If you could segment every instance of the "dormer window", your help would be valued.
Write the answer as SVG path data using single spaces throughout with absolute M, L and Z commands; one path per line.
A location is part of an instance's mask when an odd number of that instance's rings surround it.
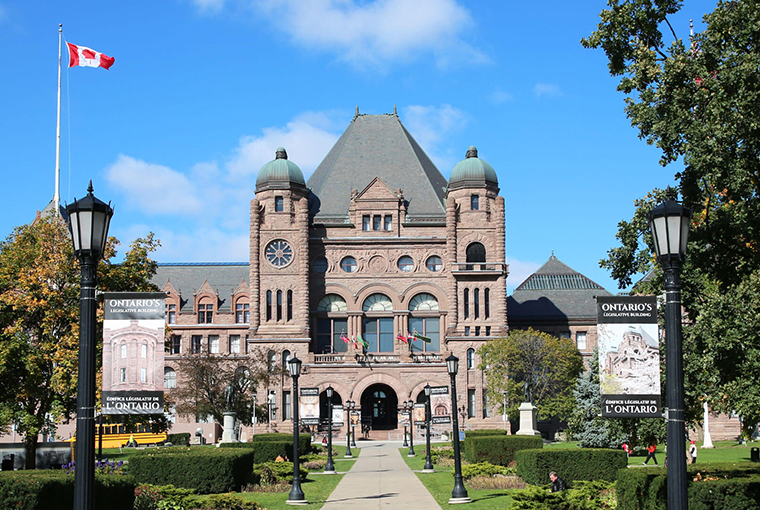
M 471 210 L 479 210 L 479 196 L 477 195 L 471 195 Z
M 213 324 L 213 303 L 198 303 L 198 324 Z
M 166 317 L 167 324 L 176 324 L 176 304 L 167 304 Z
M 275 212 L 283 212 L 284 210 L 284 198 L 281 196 L 275 196 Z
M 362 220 L 362 227 L 363 231 L 369 231 L 370 229 L 370 215 L 363 215 Z
M 382 217 L 379 215 L 374 215 L 373 218 L 373 230 L 377 231 L 381 230 L 381 221 Z
M 387 214 L 384 218 L 384 230 L 387 231 L 391 231 L 392 229 L 392 216 Z

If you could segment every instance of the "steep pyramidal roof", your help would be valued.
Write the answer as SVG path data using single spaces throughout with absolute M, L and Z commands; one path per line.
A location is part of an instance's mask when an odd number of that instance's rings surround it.
M 342 222 L 347 218 L 352 190 L 362 190 L 377 176 L 392 190 L 402 189 L 408 206 L 408 220 L 442 219 L 445 215 L 445 196 L 447 181 L 419 145 L 404 127 L 396 114 L 379 115 L 357 115 L 309 179 L 306 186 L 312 190 L 310 209 L 317 222 Z
M 596 297 L 613 295 L 585 276 L 563 263 L 552 254 L 548 261 L 518 287 L 508 299 L 508 310 L 509 320 L 517 322 L 538 318 L 569 319 L 594 319 L 596 315 Z

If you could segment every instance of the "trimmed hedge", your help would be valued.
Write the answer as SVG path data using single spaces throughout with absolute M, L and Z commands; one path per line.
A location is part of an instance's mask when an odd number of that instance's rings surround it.
M 465 439 L 464 457 L 467 461 L 473 464 L 483 462 L 489 462 L 496 465 L 507 466 L 515 459 L 516 452 L 526 449 L 539 449 L 543 448 L 543 442 L 541 438 L 537 436 L 498 435 L 476 436 Z
M 625 452 L 621 450 L 601 449 L 591 449 L 585 448 L 568 450 L 522 450 L 516 453 L 517 467 L 517 474 L 527 483 L 540 486 L 549 483 L 549 471 L 555 471 L 570 486 L 573 481 L 594 481 L 598 480 L 613 482 L 617 479 L 618 470 L 627 466 L 627 458 Z
M 688 493 L 689 505 L 692 510 L 745 510 L 756 509 L 760 500 L 760 466 L 749 463 L 718 463 L 705 466 L 687 466 Z M 665 467 L 651 468 L 624 469 L 618 470 L 617 492 L 618 508 L 622 510 L 665 510 L 667 499 L 667 473 Z
M 252 450 L 247 449 L 173 447 L 171 448 L 156 448 L 142 451 L 132 456 L 129 462 L 129 472 L 140 483 L 156 485 L 173 485 L 177 487 L 196 489 L 199 494 L 222 493 L 239 490 L 250 481 L 254 454 Z
M 190 433 L 176 433 L 174 434 L 168 434 L 166 442 L 175 445 L 190 445 L 190 437 L 191 437 Z
M 500 429 L 479 429 L 477 430 L 471 430 L 465 431 L 465 439 L 475 437 L 490 436 L 507 435 L 507 431 Z
M 293 438 L 292 434 L 282 433 L 272 433 L 270 434 L 257 434 L 253 436 L 252 443 L 244 443 L 252 446 L 254 450 L 254 463 L 258 464 L 276 460 L 278 456 L 287 456 L 292 462 L 293 444 Z M 306 455 L 313 451 L 312 444 L 312 439 L 310 434 L 303 433 L 299 435 L 299 454 Z
M 0 473 L 0 508 L 4 509 L 33 510 L 46 510 L 54 508 L 72 508 L 74 503 L 74 474 L 68 475 L 61 471 L 45 470 L 37 471 L 9 471 Z M 117 510 L 132 510 L 134 503 L 134 493 L 136 485 L 134 477 L 123 475 L 97 475 L 95 479 L 94 496 L 94 508 L 107 508 Z

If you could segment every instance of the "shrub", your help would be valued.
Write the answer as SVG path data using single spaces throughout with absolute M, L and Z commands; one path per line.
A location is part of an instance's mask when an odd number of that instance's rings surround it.
M 757 503 L 760 499 L 760 466 L 749 463 L 717 463 L 703 467 L 691 466 L 687 467 L 688 479 L 688 497 L 691 510 L 721 509 L 740 510 L 757 508 Z M 619 508 L 624 510 L 665 509 L 667 496 L 667 472 L 664 468 L 621 469 L 618 473 L 617 494 Z
M 175 445 L 189 445 L 190 441 L 191 435 L 190 433 L 176 433 L 172 434 L 168 434 L 166 442 Z
M 512 502 L 509 510 L 586 510 L 610 508 L 615 508 L 614 484 L 606 482 L 598 481 L 594 482 L 579 482 L 575 488 L 553 494 L 548 488 L 534 486 L 511 492 Z
M 205 497 L 204 507 L 213 510 L 255 510 L 263 508 L 258 503 L 251 501 L 246 501 L 239 495 L 231 493 L 209 495 L 206 499 Z
M 465 440 L 469 438 L 476 437 L 490 436 L 507 435 L 507 431 L 500 429 L 481 429 L 477 430 L 471 430 L 465 431 Z
M 482 462 L 475 464 L 467 464 L 461 466 L 462 476 L 465 480 L 478 476 L 483 476 L 488 477 L 496 475 L 501 475 L 516 474 L 514 469 L 503 466 L 494 465 L 488 462 Z M 455 473 L 452 470 L 452 475 Z
M 260 434 L 254 435 L 251 443 L 225 443 L 228 444 L 246 444 L 252 446 L 254 450 L 254 462 L 258 464 L 275 460 L 279 456 L 287 456 L 290 460 L 293 450 L 293 438 L 292 434 L 280 433 L 273 433 L 271 434 Z M 313 452 L 310 434 L 299 434 L 299 455 L 307 455 Z
M 477 476 L 467 480 L 467 487 L 476 490 L 496 490 L 523 489 L 527 487 L 525 483 L 519 476 Z
M 50 508 L 73 508 L 74 492 L 74 476 L 66 474 L 60 471 L 41 470 L 37 471 L 5 472 L 0 473 L 0 508 L 11 508 L 21 510 L 46 510 Z M 121 475 L 97 475 L 95 479 L 94 496 L 94 508 L 106 507 L 118 510 L 129 510 L 133 509 L 135 483 L 133 477 Z
M 517 466 L 517 474 L 530 484 L 541 485 L 548 483 L 549 472 L 553 470 L 570 485 L 575 481 L 592 481 L 601 480 L 613 483 L 617 478 L 617 470 L 627 466 L 627 458 L 623 450 L 595 449 L 551 450 L 521 450 L 516 454 Z
M 515 458 L 516 451 L 527 449 L 539 449 L 543 448 L 543 442 L 541 438 L 537 436 L 496 435 L 492 436 L 477 436 L 466 439 L 465 459 L 471 463 L 488 462 L 499 465 L 508 466 Z
M 431 447 L 431 461 L 435 464 L 441 464 L 443 460 L 453 460 L 454 456 L 454 451 L 452 446 L 440 446 L 436 447 Z
M 134 510 L 182 510 L 195 507 L 197 500 L 194 489 L 177 488 L 172 485 L 157 486 L 148 484 L 139 484 L 135 490 L 135 499 Z
M 292 462 L 269 462 L 262 464 L 257 464 L 253 466 L 253 482 L 262 485 L 271 485 L 283 481 L 290 483 L 293 481 L 293 471 L 294 467 Z M 299 464 L 299 470 L 301 481 L 306 480 L 309 470 Z
M 248 449 L 198 448 L 182 447 L 156 448 L 140 452 L 132 456 L 129 463 L 131 473 L 138 482 L 156 485 L 172 485 L 179 487 L 196 489 L 199 494 L 220 493 L 238 490 L 249 481 L 253 462 L 253 451 Z

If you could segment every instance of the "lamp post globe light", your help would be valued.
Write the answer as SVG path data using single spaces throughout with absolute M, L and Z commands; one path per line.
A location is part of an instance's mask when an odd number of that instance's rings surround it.
M 95 361 L 96 311 L 96 272 L 98 260 L 103 256 L 113 209 L 93 195 L 92 183 L 90 180 L 87 196 L 66 206 L 68 225 L 71 234 L 75 256 L 79 259 L 81 272 L 80 287 L 80 327 L 79 342 L 76 444 L 76 461 L 74 506 L 75 510 L 89 510 L 93 508 L 95 458 L 95 397 L 96 365 Z
M 292 505 L 304 505 L 308 503 L 301 488 L 299 453 L 299 406 L 298 379 L 300 375 L 302 363 L 295 355 L 288 362 L 288 369 L 293 381 L 293 409 L 292 413 L 293 419 L 293 482 L 289 497 L 286 503 Z
M 425 406 L 426 437 L 426 457 L 425 464 L 422 471 L 424 473 L 436 472 L 431 461 L 430 426 L 431 428 L 431 388 L 429 384 L 425 384 L 424 391 L 426 397 Z
M 346 440 L 346 452 L 343 458 L 351 458 L 353 457 L 351 449 L 351 412 L 353 409 L 354 401 L 347 400 L 345 404 L 345 408 L 347 421 Z
M 452 492 L 452 496 L 449 501 L 450 504 L 465 503 L 472 502 L 463 483 L 463 479 L 461 469 L 460 442 L 459 441 L 459 428 L 457 412 L 456 387 L 456 376 L 458 372 L 459 359 L 452 354 L 446 358 L 447 369 L 450 376 L 452 407 L 452 416 L 453 438 L 455 465 L 455 484 Z
M 673 510 L 686 510 L 688 506 L 686 470 L 686 451 L 685 442 L 686 436 L 684 416 L 684 385 L 682 344 L 680 275 L 682 264 L 685 259 L 691 215 L 691 211 L 675 201 L 669 200 L 652 209 L 649 215 L 650 227 L 652 232 L 657 259 L 663 269 L 665 294 L 666 386 L 668 464 L 667 469 L 668 482 L 667 487 L 667 508 Z
M 328 458 L 324 473 L 327 474 L 336 474 L 336 473 L 333 461 L 332 448 L 332 420 L 333 408 L 332 399 L 334 392 L 333 386 L 328 386 L 326 390 L 326 394 L 328 401 L 328 443 L 327 447 L 328 451 Z
M 408 457 L 412 457 L 416 456 L 414 449 L 413 441 L 414 431 L 414 420 L 413 418 L 414 402 L 411 400 L 408 401 L 409 411 L 409 419 L 410 425 L 409 432 L 410 430 L 409 437 L 409 443 L 410 447 L 409 448 Z

